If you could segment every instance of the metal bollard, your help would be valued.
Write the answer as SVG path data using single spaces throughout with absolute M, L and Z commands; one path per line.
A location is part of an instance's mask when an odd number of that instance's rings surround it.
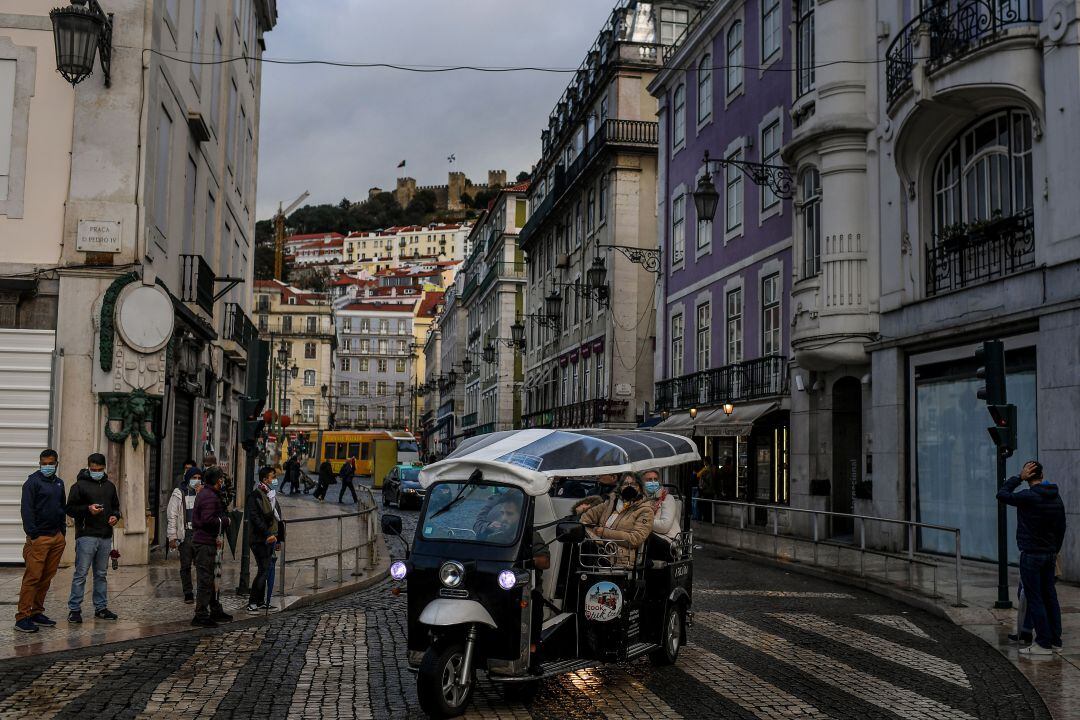
M 279 574 L 279 595 L 281 598 L 285 598 L 286 575 L 287 567 L 285 557 L 286 548 L 284 543 L 282 543 L 282 548 L 280 554 L 280 562 L 281 566 Z
M 866 549 L 865 526 L 865 519 L 860 517 L 860 575 L 865 577 L 865 553 Z
M 819 548 L 818 544 L 819 540 L 818 535 L 818 517 L 817 513 L 812 513 L 813 525 L 813 561 L 816 566 L 819 560 L 818 554 Z

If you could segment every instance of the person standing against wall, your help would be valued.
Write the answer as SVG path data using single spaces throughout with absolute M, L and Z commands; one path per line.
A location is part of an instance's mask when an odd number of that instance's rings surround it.
M 53 627 L 56 622 L 44 614 L 44 601 L 66 546 L 65 533 L 66 522 L 63 481 L 57 476 L 58 456 L 56 450 L 46 449 L 39 454 L 39 468 L 27 478 L 22 488 L 21 513 L 26 540 L 23 551 L 25 566 L 17 608 L 15 630 L 28 633 L 38 632 L 38 626 Z

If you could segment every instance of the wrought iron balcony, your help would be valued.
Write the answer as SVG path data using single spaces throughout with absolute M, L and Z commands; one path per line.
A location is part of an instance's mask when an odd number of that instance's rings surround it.
M 215 285 L 216 275 L 201 255 L 180 255 L 181 265 L 181 300 L 185 302 L 192 302 L 212 317 L 214 306 Z
M 222 337 L 226 340 L 231 340 L 246 349 L 249 344 L 258 334 L 256 327 L 247 316 L 242 307 L 235 303 L 227 303 Z
M 890 104 L 911 88 L 914 67 L 917 61 L 925 62 L 927 75 L 939 70 L 977 50 L 1007 37 L 1009 29 L 1018 26 L 1039 24 L 1035 0 L 923 0 L 920 13 L 902 28 L 886 52 L 886 69 L 887 99 Z M 920 39 L 923 34 L 928 36 L 929 44 L 927 56 L 922 58 Z
M 656 382 L 656 409 L 669 411 L 785 395 L 788 391 L 787 356 L 769 356 Z
M 1030 269 L 1035 266 L 1035 246 L 1033 213 L 1029 210 L 1009 217 L 1000 217 L 984 222 L 958 225 L 945 229 L 935 237 L 935 245 L 926 249 L 927 296 L 932 296 L 976 285 Z
M 626 412 L 629 405 L 628 401 L 600 398 L 531 413 L 522 416 L 522 428 L 573 428 L 590 427 L 609 422 L 622 422 L 626 420 Z

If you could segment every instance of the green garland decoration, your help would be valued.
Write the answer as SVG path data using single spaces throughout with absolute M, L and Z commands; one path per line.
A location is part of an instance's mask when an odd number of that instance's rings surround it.
M 119 293 L 128 285 L 140 279 L 134 271 L 116 278 L 104 295 L 101 308 L 99 346 L 99 360 L 101 369 L 105 372 L 110 372 L 112 368 L 112 357 L 115 328 L 115 307 Z

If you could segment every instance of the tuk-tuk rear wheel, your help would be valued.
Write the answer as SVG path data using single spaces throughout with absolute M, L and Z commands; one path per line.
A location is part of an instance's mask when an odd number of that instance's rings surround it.
M 661 628 L 660 647 L 649 655 L 654 665 L 672 665 L 676 663 L 682 642 L 683 626 L 683 615 L 678 606 L 674 604 L 670 604 L 665 615 L 664 622 Z
M 471 699 L 475 683 L 475 673 L 471 671 L 469 684 L 464 688 L 457 685 L 456 681 L 465 657 L 464 647 L 459 642 L 441 647 L 429 647 L 425 653 L 418 672 L 418 698 L 422 710 L 431 717 L 442 718 L 455 717 L 463 714 Z

